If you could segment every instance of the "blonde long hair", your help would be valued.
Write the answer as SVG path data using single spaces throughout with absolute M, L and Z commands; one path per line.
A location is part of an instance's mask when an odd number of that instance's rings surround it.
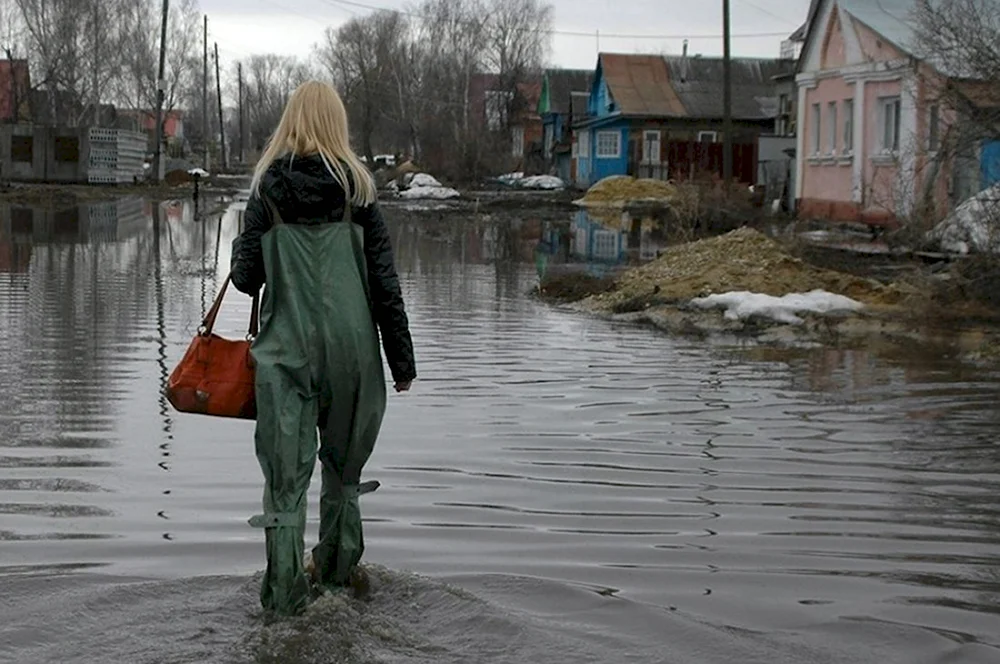
M 283 155 L 288 154 L 290 159 L 318 154 L 329 171 L 343 188 L 349 200 L 357 206 L 367 206 L 376 200 L 376 189 L 370 172 L 350 147 L 347 116 L 342 99 L 331 85 L 314 80 L 301 84 L 290 97 L 277 128 L 269 140 L 255 168 L 250 191 L 257 194 L 263 176 L 270 166 Z

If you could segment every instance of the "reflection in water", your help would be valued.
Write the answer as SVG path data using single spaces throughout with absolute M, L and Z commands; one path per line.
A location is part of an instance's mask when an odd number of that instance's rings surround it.
M 632 216 L 626 212 L 616 212 L 597 216 L 586 210 L 582 209 L 573 214 L 569 222 L 546 222 L 541 226 L 538 241 L 534 249 L 534 259 L 539 279 L 544 281 L 552 266 L 572 266 L 573 270 L 599 277 L 627 266 L 648 262 L 657 258 L 664 243 L 666 226 L 663 220 L 650 217 Z
M 165 308 L 163 288 L 163 275 L 160 242 L 163 209 L 161 205 L 155 203 L 152 208 L 154 267 L 154 285 L 156 296 L 157 362 L 159 370 L 159 383 L 158 406 L 164 440 L 159 444 L 160 458 L 157 465 L 162 471 L 170 473 L 170 465 L 171 443 L 173 439 L 173 427 L 171 407 L 165 395 L 165 391 L 170 371 L 167 355 Z M 166 510 L 161 509 L 157 513 L 157 517 L 164 520 L 169 520 Z M 170 532 L 164 532 L 162 536 L 165 540 L 173 540 Z M 171 488 L 164 488 L 163 496 L 170 496 Z M 202 234 L 204 238 L 204 223 L 201 223 Z M 204 279 L 202 279 L 202 291 L 204 294 Z M 204 245 L 202 245 L 202 255 L 204 255 Z M 205 302 L 203 293 L 201 302 Z
M 701 615 L 707 622 L 763 629 L 830 630 L 850 641 L 865 625 L 913 625 L 943 636 L 997 643 L 1000 501 L 997 497 L 1000 375 L 953 365 L 941 357 L 884 357 L 858 351 L 737 349 L 731 352 L 554 310 L 526 296 L 536 277 L 538 253 L 557 263 L 617 266 L 643 259 L 642 237 L 656 244 L 655 229 L 628 229 L 600 242 L 589 225 L 476 215 L 395 221 L 391 230 L 422 368 L 415 391 L 393 399 L 369 472 L 384 487 L 365 503 L 367 551 L 373 561 L 429 573 L 521 573 Z M 0 573 L 44 572 L 106 564 L 110 572 L 178 576 L 257 571 L 262 561 L 260 534 L 245 525 L 259 507 L 260 475 L 253 452 L 252 424 L 176 414 L 161 394 L 164 381 L 190 341 L 227 268 L 240 214 L 195 220 L 189 207 L 141 205 L 143 222 L 94 233 L 64 227 L 14 236 L 9 213 L 0 210 L 4 239 L 30 248 L 28 267 L 0 274 L 0 381 L 8 398 L 0 404 Z M 230 292 L 220 314 L 219 334 L 241 335 L 250 298 Z M 898 639 L 891 648 L 922 658 L 919 641 Z M 520 600 L 534 607 L 543 599 L 525 588 Z

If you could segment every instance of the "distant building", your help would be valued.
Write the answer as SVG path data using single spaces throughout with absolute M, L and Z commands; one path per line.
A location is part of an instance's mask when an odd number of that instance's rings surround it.
M 565 181 L 572 181 L 575 177 L 572 150 L 574 142 L 572 128 L 575 120 L 580 120 L 586 117 L 586 110 L 593 74 L 592 70 L 549 69 L 544 72 L 537 109 L 537 113 L 542 123 L 542 153 L 545 171 L 556 175 Z
M 27 60 L 13 59 L 0 60 L 0 123 L 26 122 L 30 120 L 31 94 L 30 72 Z
M 151 152 L 155 149 L 156 125 L 155 111 L 129 109 L 131 110 L 119 110 L 117 127 L 126 130 L 143 132 L 147 135 Z M 175 109 L 163 114 L 163 137 L 169 147 L 183 145 L 185 139 L 184 128 L 184 111 Z
M 577 184 L 585 187 L 611 175 L 630 175 L 662 179 L 689 178 L 704 174 L 721 174 L 723 162 L 723 113 L 722 59 L 697 56 L 664 56 L 601 53 L 590 89 L 587 117 L 574 124 Z M 775 78 L 794 69 L 791 60 L 734 58 L 732 64 L 733 173 L 738 181 L 753 184 L 757 178 L 758 141 L 761 136 L 773 134 L 779 109 Z
M 943 141 L 951 126 L 961 136 L 964 113 L 976 112 L 975 84 L 950 76 L 913 56 L 914 27 L 910 14 L 918 0 L 813 0 L 805 31 L 805 41 L 797 71 L 797 195 L 800 216 L 878 224 L 890 223 L 912 212 L 926 193 L 940 215 L 952 205 L 1000 180 L 1000 135 L 977 136 L 962 147 L 959 159 L 953 159 Z M 962 110 L 947 108 L 938 92 L 946 86 L 957 91 L 968 90 Z

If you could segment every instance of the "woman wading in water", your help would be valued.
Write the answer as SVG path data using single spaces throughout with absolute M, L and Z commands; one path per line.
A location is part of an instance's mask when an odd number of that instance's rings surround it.
M 265 529 L 267 565 L 260 596 L 264 608 L 285 616 L 300 613 L 310 599 L 310 580 L 323 587 L 349 584 L 364 550 L 358 496 L 377 487 L 377 483 L 360 483 L 361 473 L 378 436 L 387 400 L 378 332 L 398 392 L 407 391 L 416 375 L 412 343 L 387 228 L 378 208 L 373 177 L 349 146 L 348 122 L 342 100 L 331 86 L 313 81 L 299 87 L 288 102 L 279 125 L 256 166 L 244 219 L 246 228 L 233 242 L 232 282 L 242 293 L 255 294 L 265 285 L 261 307 L 261 326 L 251 351 L 256 364 L 256 452 L 265 480 L 262 514 L 251 519 L 251 524 Z M 308 574 L 303 560 L 307 491 L 317 457 L 317 428 L 319 432 L 318 457 L 322 467 L 319 539 L 312 551 L 313 568 Z

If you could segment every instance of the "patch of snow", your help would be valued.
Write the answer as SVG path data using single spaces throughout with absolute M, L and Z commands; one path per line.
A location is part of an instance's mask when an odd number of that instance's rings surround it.
M 712 295 L 692 300 L 692 304 L 701 308 L 724 308 L 726 320 L 743 320 L 753 317 L 764 317 L 782 323 L 799 325 L 804 322 L 799 313 L 825 314 L 836 311 L 860 311 L 865 305 L 850 298 L 822 290 L 815 290 L 807 293 L 792 293 L 779 297 L 743 291 Z
M 966 200 L 951 214 L 928 233 L 928 238 L 939 243 L 943 250 L 963 254 L 973 251 L 988 253 L 1000 253 L 1000 184 L 997 184 Z
M 565 188 L 565 183 L 558 177 L 547 175 L 541 175 L 537 176 L 533 176 L 521 179 L 519 183 L 521 187 L 529 189 L 552 190 L 556 190 Z
M 431 199 L 442 200 L 456 198 L 460 197 L 460 193 L 456 189 L 440 186 L 415 186 L 399 193 L 399 197 L 407 200 L 422 199 Z
M 408 186 L 412 188 L 421 188 L 425 187 L 432 188 L 442 188 L 441 183 L 432 176 L 425 173 L 416 173 L 409 179 Z
M 194 168 L 187 171 L 189 175 L 200 177 L 208 177 L 210 174 L 202 168 Z
M 497 179 L 501 181 L 510 182 L 515 182 L 524 179 L 524 172 L 515 172 L 501 175 Z

